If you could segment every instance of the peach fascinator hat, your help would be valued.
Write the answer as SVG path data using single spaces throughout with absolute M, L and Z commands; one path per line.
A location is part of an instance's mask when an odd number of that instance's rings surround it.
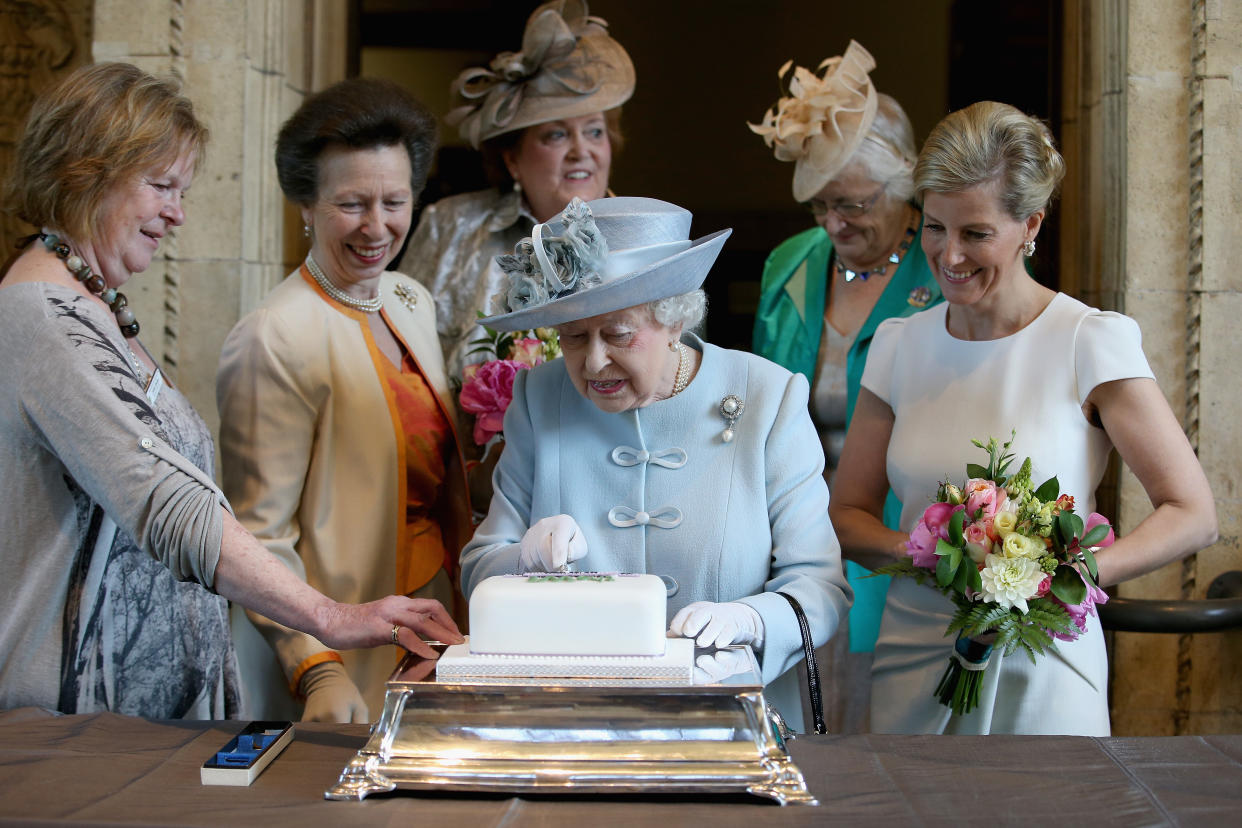
M 793 196 L 799 202 L 809 201 L 842 170 L 867 135 L 875 119 L 877 108 L 877 94 L 868 74 L 877 66 L 872 55 L 857 41 L 851 40 L 844 54 L 824 60 L 814 72 L 787 61 L 777 73 L 788 93 L 766 112 L 761 124 L 748 124 L 751 130 L 760 135 L 778 160 L 795 162 Z
M 631 60 L 621 45 L 607 34 L 607 21 L 589 15 L 585 0 L 555 0 L 540 5 L 529 17 L 524 32 L 521 51 L 499 53 L 488 66 L 465 69 L 451 84 L 451 94 L 464 103 L 448 113 L 445 123 L 457 127 L 462 137 L 477 149 L 485 141 L 496 136 L 545 122 L 589 115 L 615 108 L 630 98 L 635 88 L 635 71 Z

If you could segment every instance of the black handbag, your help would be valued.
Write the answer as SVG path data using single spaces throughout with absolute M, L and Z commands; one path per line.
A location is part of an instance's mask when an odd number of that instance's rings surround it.
M 797 619 L 801 635 L 808 678 L 808 693 L 813 719 L 815 734 L 826 734 L 827 730 L 824 720 L 820 681 L 814 646 L 808 622 L 800 603 L 791 595 L 780 591 L 776 592 L 788 601 Z

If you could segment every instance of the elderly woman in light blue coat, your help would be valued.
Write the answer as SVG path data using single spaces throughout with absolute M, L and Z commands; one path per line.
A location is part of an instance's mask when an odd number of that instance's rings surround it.
M 659 574 L 667 586 L 671 634 L 695 638 L 699 645 L 749 644 L 757 655 L 768 696 L 795 729 L 802 720 L 794 668 L 803 652 L 797 615 L 779 591 L 793 597 L 805 613 L 816 647 L 833 635 L 853 596 L 842 572 L 840 547 L 828 518 L 822 451 L 807 410 L 807 380 L 759 357 L 712 346 L 687 331 L 702 319 L 706 301 L 700 288 L 729 231 L 689 241 L 690 212 L 654 199 L 615 198 L 572 203 L 558 220 L 536 227 L 533 236 L 499 261 L 510 279 L 506 313 L 482 322 L 501 331 L 557 326 L 565 358 L 519 373 L 504 424 L 506 447 L 494 475 L 495 493 L 488 516 L 462 554 L 462 582 L 467 595 L 487 576 L 528 571 L 553 571 L 572 565 L 581 570 Z M 711 676 L 715 664 L 701 656 L 699 665 Z

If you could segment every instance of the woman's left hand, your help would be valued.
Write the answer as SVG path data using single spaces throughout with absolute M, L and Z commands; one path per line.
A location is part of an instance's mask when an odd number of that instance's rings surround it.
M 668 631 L 678 637 L 694 638 L 698 647 L 722 647 L 732 644 L 748 644 L 757 649 L 763 646 L 764 626 L 762 618 L 754 608 L 741 602 L 716 603 L 710 602 L 694 602 L 681 609 L 673 618 Z
M 423 638 L 450 644 L 462 643 L 464 639 L 450 615 L 440 602 L 430 599 L 419 599 L 393 595 L 379 600 L 363 604 L 336 603 L 329 608 L 323 633 L 315 636 L 328 647 L 339 650 L 378 646 L 392 643 L 393 628 L 397 627 L 397 643 L 405 649 L 422 657 L 433 659 L 438 656 Z

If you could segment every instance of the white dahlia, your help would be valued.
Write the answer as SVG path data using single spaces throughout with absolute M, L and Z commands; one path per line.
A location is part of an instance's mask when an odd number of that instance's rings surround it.
M 1000 555 L 990 554 L 985 557 L 984 568 L 980 571 L 983 598 L 1005 607 L 1017 607 L 1024 615 L 1028 610 L 1027 599 L 1035 596 L 1046 574 L 1039 565 L 1038 561 L 1023 557 L 1008 558 Z

